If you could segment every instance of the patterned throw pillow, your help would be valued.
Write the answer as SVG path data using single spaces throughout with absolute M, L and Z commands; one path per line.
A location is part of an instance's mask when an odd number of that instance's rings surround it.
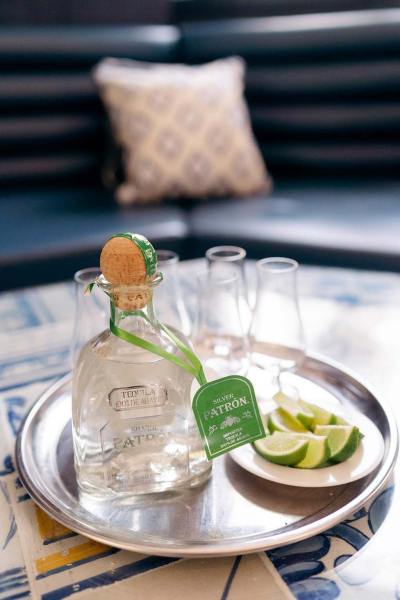
M 127 60 L 105 59 L 95 68 L 94 77 L 109 115 L 115 137 L 123 152 L 126 180 L 117 190 L 117 200 L 123 204 L 157 200 L 168 197 L 245 196 L 268 191 L 272 184 L 252 133 L 248 111 L 243 96 L 244 62 L 238 56 L 198 66 L 151 64 Z

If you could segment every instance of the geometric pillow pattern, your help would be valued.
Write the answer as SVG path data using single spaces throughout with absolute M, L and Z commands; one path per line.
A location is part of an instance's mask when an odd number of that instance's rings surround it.
M 267 192 L 272 184 L 252 132 L 248 110 L 243 95 L 245 64 L 240 57 L 231 57 L 199 66 L 152 64 L 129 60 L 105 59 L 96 66 L 94 76 L 103 102 L 108 112 L 115 139 L 122 150 L 126 181 L 116 190 L 119 203 L 152 202 L 168 197 L 248 196 Z

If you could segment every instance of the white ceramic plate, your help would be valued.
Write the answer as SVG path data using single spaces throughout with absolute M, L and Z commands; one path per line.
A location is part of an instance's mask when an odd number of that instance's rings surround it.
M 341 485 L 363 478 L 374 470 L 382 460 L 384 451 L 384 442 L 381 434 L 372 421 L 357 411 L 343 411 L 339 405 L 328 406 L 324 403 L 325 408 L 341 416 L 351 423 L 359 427 L 364 436 L 358 449 L 350 459 L 339 464 L 317 469 L 298 469 L 274 464 L 264 459 L 256 453 L 251 443 L 236 449 L 230 453 L 231 458 L 244 469 L 259 477 L 278 483 L 298 487 L 325 487 Z

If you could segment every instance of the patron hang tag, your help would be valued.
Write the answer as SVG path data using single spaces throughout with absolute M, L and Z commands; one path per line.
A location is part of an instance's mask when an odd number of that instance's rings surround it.
M 204 384 L 196 392 L 193 401 L 193 409 L 198 427 L 203 440 L 207 458 L 211 460 L 242 445 L 252 442 L 265 436 L 265 431 L 257 403 L 253 386 L 250 380 L 242 376 L 236 375 L 230 375 Z

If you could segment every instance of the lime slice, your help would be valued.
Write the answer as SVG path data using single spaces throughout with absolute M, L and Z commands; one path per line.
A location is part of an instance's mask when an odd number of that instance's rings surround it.
M 314 404 L 310 403 L 300 400 L 299 404 L 302 408 L 307 409 L 312 412 L 313 416 L 312 429 L 314 429 L 316 425 L 329 425 L 336 424 L 336 416 L 332 413 Z
M 329 424 L 336 425 L 341 425 L 350 426 L 351 424 L 342 417 L 338 415 L 334 415 L 335 421 Z M 364 436 L 361 431 L 358 431 L 359 439 L 360 442 L 364 437 Z
M 320 435 L 327 436 L 330 453 L 330 460 L 334 462 L 343 462 L 352 456 L 357 449 L 360 442 L 360 437 L 358 428 L 350 425 L 331 425 L 327 426 L 317 426 L 315 429 L 315 434 Z
M 330 451 L 328 443 L 328 438 L 325 436 L 314 435 L 310 434 L 306 435 L 300 434 L 294 434 L 297 438 L 308 439 L 309 443 L 305 457 L 300 462 L 295 465 L 296 468 L 309 469 L 313 469 L 321 467 L 330 459 Z
M 273 463 L 288 466 L 294 465 L 303 460 L 307 452 L 308 444 L 307 440 L 297 438 L 288 433 L 280 432 L 274 432 L 273 434 L 262 439 L 258 440 L 253 443 L 255 450 L 264 458 Z
M 294 431 L 307 433 L 307 429 L 295 418 L 288 414 L 281 408 L 277 408 L 272 412 L 268 415 L 267 422 L 268 429 L 272 434 L 274 431 L 287 432 Z
M 351 424 L 342 417 L 338 415 L 334 415 L 335 421 L 329 424 L 336 425 L 341 425 L 350 426 Z M 362 432 L 358 430 L 359 442 L 364 438 L 364 436 Z
M 310 409 L 304 406 L 302 407 L 299 402 L 294 400 L 282 392 L 277 392 L 273 397 L 279 406 L 284 411 L 290 416 L 294 418 L 300 422 L 305 428 L 310 428 L 313 422 L 314 416 Z
M 345 419 L 338 415 L 335 415 L 335 423 L 331 423 L 337 425 L 343 425 L 347 426 L 351 424 L 345 420 Z

